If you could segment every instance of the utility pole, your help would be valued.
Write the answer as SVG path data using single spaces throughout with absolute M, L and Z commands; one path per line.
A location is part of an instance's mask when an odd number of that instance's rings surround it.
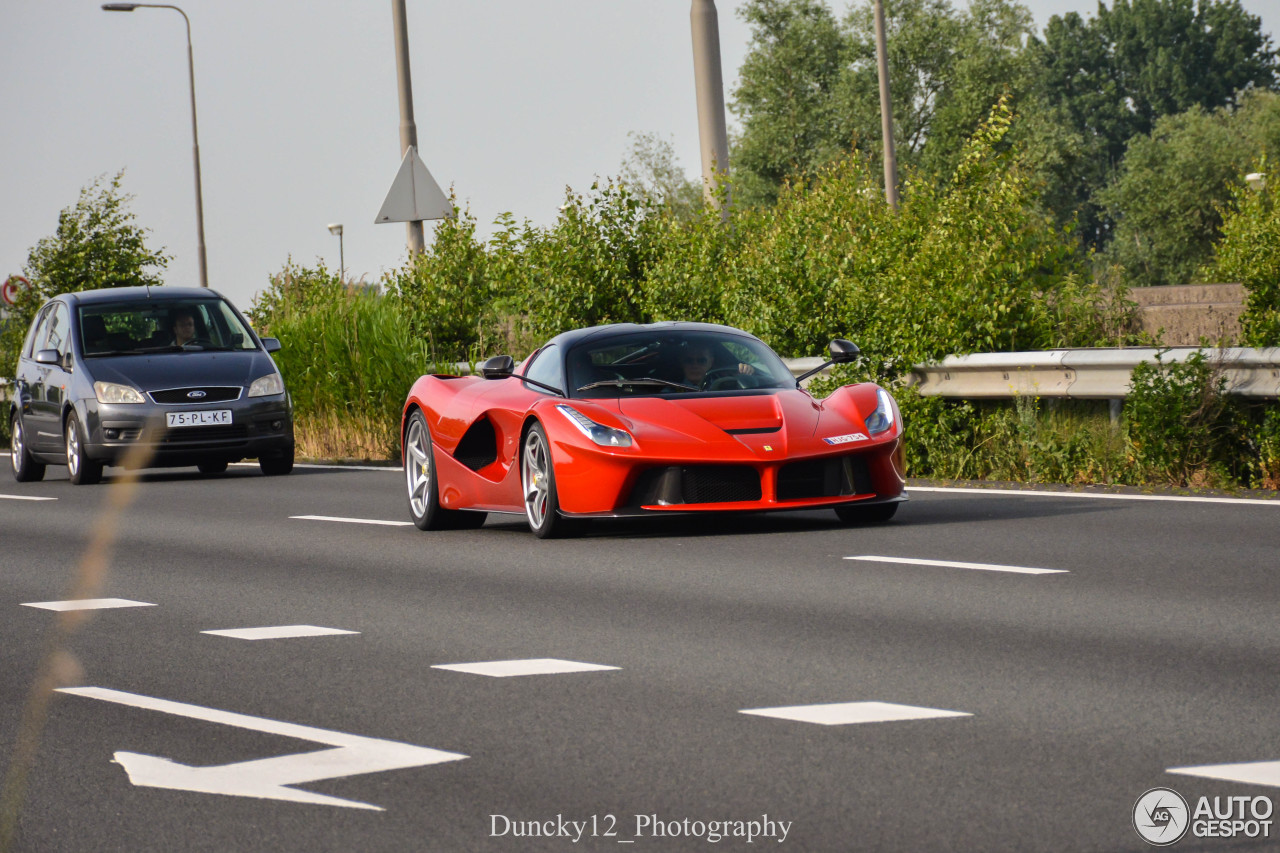
M 405 0 L 392 0 L 399 102 L 401 119 L 400 126 L 401 156 L 403 157 L 410 147 L 417 148 L 416 125 L 414 119 L 406 15 Z M 407 239 L 410 255 L 422 254 L 425 246 L 423 226 L 421 221 L 408 221 L 407 226 Z
M 896 181 L 896 160 L 893 135 L 893 124 L 887 56 L 883 0 L 875 0 L 874 9 L 876 45 L 882 125 L 884 173 L 886 200 L 892 209 L 897 210 L 899 202 Z
M 721 190 L 722 183 L 727 179 L 729 166 L 728 147 L 717 11 L 713 0 L 692 0 L 691 23 L 704 196 L 707 202 L 721 211 L 722 219 L 728 219 L 729 199 L 726 191 Z

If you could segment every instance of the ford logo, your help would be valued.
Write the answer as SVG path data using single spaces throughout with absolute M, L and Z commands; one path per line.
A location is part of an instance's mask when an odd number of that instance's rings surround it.
M 201 390 L 195 390 L 188 392 L 186 396 L 189 398 L 196 399 L 203 398 L 207 396 L 205 391 Z

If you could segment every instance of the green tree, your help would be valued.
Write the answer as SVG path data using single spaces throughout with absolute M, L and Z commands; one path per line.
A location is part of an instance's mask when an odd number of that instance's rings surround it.
M 133 197 L 121 192 L 123 170 L 108 180 L 102 176 L 81 190 L 77 203 L 60 212 L 55 234 L 40 240 L 30 251 L 23 273 L 31 281 L 31 287 L 21 293 L 0 338 L 0 351 L 3 355 L 0 377 L 12 378 L 22 340 L 39 307 L 49 298 L 60 293 L 102 288 L 162 284 L 161 274 L 172 258 L 162 250 L 151 250 L 146 245 L 147 229 L 138 226 L 128 206 Z
M 739 81 L 729 105 L 744 126 L 730 156 L 737 204 L 772 203 L 787 176 L 809 174 L 854 144 L 850 137 L 842 138 L 833 94 L 847 60 L 847 43 L 833 14 L 822 0 L 750 0 L 737 12 L 752 28 L 751 44 L 739 72 Z
M 1225 214 L 1221 240 L 1217 246 L 1214 266 L 1205 273 L 1219 280 L 1240 282 L 1245 286 L 1247 294 L 1245 311 L 1242 317 L 1243 342 L 1247 345 L 1261 347 L 1280 346 L 1280 206 L 1276 202 L 1276 176 L 1271 176 L 1261 188 L 1235 187 Z M 1269 161 L 1264 158 L 1255 166 L 1259 172 L 1266 173 Z
M 743 126 L 732 157 L 737 198 L 749 202 L 772 202 L 787 177 L 806 178 L 855 148 L 877 165 L 883 151 L 872 2 L 860 0 L 840 22 L 820 0 L 753 0 L 739 12 L 753 27 L 753 40 L 731 103 Z M 1020 95 L 1034 80 L 1022 44 L 1032 31 L 1032 17 L 1025 7 L 1010 0 L 977 0 L 959 11 L 946 0 L 887 0 L 885 7 L 889 71 L 898 161 L 903 167 L 918 166 L 933 179 L 949 178 L 968 138 L 985 119 L 993 103 L 1004 94 Z
M 1115 224 L 1115 236 L 1103 259 L 1121 266 L 1130 285 L 1182 284 L 1195 280 L 1199 268 L 1212 259 L 1213 244 L 1219 239 L 1223 209 L 1253 163 L 1269 151 L 1280 152 L 1280 95 L 1264 91 L 1247 92 L 1238 110 L 1224 108 L 1211 112 L 1199 107 L 1158 119 L 1151 135 L 1139 135 L 1131 141 L 1116 180 L 1097 195 Z
M 627 135 L 633 146 L 621 165 L 619 180 L 655 204 L 665 207 L 681 220 L 690 220 L 703 208 L 703 193 L 701 183 L 690 179 L 681 165 L 670 140 L 653 133 L 640 133 L 632 132 Z
M 1052 185 L 1046 197 L 1062 223 L 1078 216 L 1082 240 L 1097 249 L 1111 239 L 1112 222 L 1096 193 L 1110 182 L 1132 137 L 1152 132 L 1159 117 L 1183 112 L 1196 105 L 1208 109 L 1238 104 L 1239 93 L 1251 87 L 1270 88 L 1276 85 L 1277 57 L 1269 36 L 1261 32 L 1261 19 L 1244 11 L 1237 0 L 1118 0 L 1109 8 L 1100 2 L 1097 17 L 1086 20 L 1076 13 L 1051 18 L 1042 40 L 1035 41 L 1040 107 L 1030 112 L 1039 121 L 1060 125 L 1035 129 L 1033 135 L 1059 141 L 1068 153 L 1042 166 L 1042 177 Z

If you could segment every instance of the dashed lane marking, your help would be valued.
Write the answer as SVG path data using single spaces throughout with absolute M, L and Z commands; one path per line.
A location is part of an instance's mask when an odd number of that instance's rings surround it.
M 117 598 L 103 598 L 101 599 L 87 599 L 26 603 L 21 605 L 42 609 L 61 612 L 70 611 L 157 606 L 152 603 L 141 602 Z
M 252 628 L 207 630 L 200 633 L 244 640 L 266 640 L 336 635 L 354 635 L 360 632 L 341 629 L 304 625 L 290 625 L 286 626 L 272 626 Z
M 615 670 L 620 667 L 555 659 L 528 659 L 439 665 L 435 665 L 431 668 L 495 677 L 505 677 Z
M 297 516 L 290 516 L 291 519 L 321 521 L 345 523 L 364 524 L 384 526 L 412 526 L 412 522 L 406 521 L 399 521 L 342 517 L 336 517 L 317 515 L 301 515 Z
M 848 556 L 843 559 L 858 561 L 939 567 L 1038 575 L 1045 574 L 1070 573 L 1066 570 L 1037 568 L 1003 565 L 897 557 L 875 556 Z
M 57 497 L 22 495 L 0 494 L 0 499 L 24 501 L 56 501 Z
M 1258 762 L 1169 768 L 1167 772 L 1175 774 L 1195 776 L 1213 779 L 1275 787 L 1280 787 L 1280 761 L 1262 761 Z
M 751 709 L 740 710 L 740 713 L 823 725 L 841 725 L 972 716 L 970 713 L 897 704 L 875 701 L 835 703 Z

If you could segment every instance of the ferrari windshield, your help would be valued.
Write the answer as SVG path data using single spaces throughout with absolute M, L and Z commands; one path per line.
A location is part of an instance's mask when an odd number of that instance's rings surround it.
M 655 395 L 717 393 L 761 389 L 796 388 L 796 382 L 789 369 L 773 351 L 755 338 L 726 332 L 662 330 L 628 334 L 583 342 L 567 353 L 568 386 L 574 397 L 599 398 L 626 395 Z
M 214 297 L 179 301 L 149 300 L 81 305 L 78 310 L 82 351 L 86 357 L 125 355 L 167 351 L 252 350 L 257 346 L 253 336 L 236 313 L 225 301 Z

